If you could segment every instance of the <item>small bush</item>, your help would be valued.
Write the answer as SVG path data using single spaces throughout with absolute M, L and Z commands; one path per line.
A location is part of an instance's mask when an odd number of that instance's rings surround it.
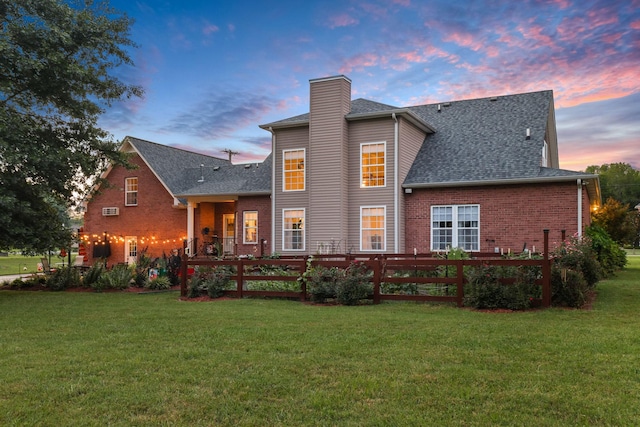
M 99 280 L 105 269 L 103 262 L 98 262 L 93 265 L 84 273 L 83 278 L 83 286 L 91 286 Z
M 306 271 L 304 276 L 307 284 L 307 291 L 310 295 L 313 302 L 323 303 L 330 299 L 336 298 L 336 290 L 338 281 L 342 278 L 342 273 L 338 268 L 334 267 L 329 268 L 324 266 L 319 265 L 311 268 Z
M 47 278 L 46 285 L 49 288 L 54 291 L 61 291 L 66 289 L 70 287 L 74 287 L 80 285 L 80 279 L 78 271 L 73 268 L 67 267 L 56 270 L 52 275 Z
M 532 300 L 539 292 L 534 281 L 538 276 L 529 269 L 519 269 L 515 271 L 493 266 L 482 266 L 470 269 L 467 278 L 468 283 L 465 287 L 464 305 L 479 309 L 500 309 L 521 310 L 529 308 Z M 515 283 L 511 284 L 501 283 L 500 278 L 515 275 L 516 279 Z
M 206 289 L 208 295 L 212 298 L 218 298 L 224 295 L 224 291 L 230 286 L 232 272 L 230 268 L 226 266 L 218 266 L 209 274 L 203 279 L 203 285 Z
M 623 268 L 627 264 L 626 253 L 607 233 L 603 228 L 595 224 L 593 224 L 585 229 L 585 234 L 590 240 L 592 248 L 596 255 L 597 259 L 601 266 L 603 275 L 608 276 L 612 275 L 615 271 Z
M 133 278 L 133 272 L 130 267 L 123 265 L 118 265 L 107 271 L 100 276 L 100 279 L 93 283 L 91 287 L 98 292 L 107 289 L 125 289 L 129 287 Z
M 171 282 L 169 278 L 165 276 L 160 276 L 148 281 L 145 286 L 145 288 L 155 290 L 163 290 L 170 289 L 171 287 Z
M 188 285 L 187 292 L 187 298 L 196 298 L 201 296 L 206 290 L 203 286 L 202 280 L 199 275 L 194 275 L 190 280 Z
M 552 305 L 557 306 L 563 306 L 577 308 L 583 307 L 587 300 L 589 288 L 588 284 L 581 273 L 570 269 L 553 266 L 551 277 L 551 289 L 552 293 L 551 298 Z
M 356 305 L 362 300 L 368 298 L 373 291 L 371 281 L 372 274 L 366 266 L 362 263 L 356 262 L 352 262 L 346 270 L 343 278 L 337 282 L 336 291 L 336 298 L 339 303 L 346 305 Z
M 593 288 L 602 276 L 602 270 L 595 253 L 591 246 L 592 242 L 587 236 L 579 237 L 574 235 L 565 241 L 553 251 L 554 264 L 560 268 L 569 269 L 582 274 L 589 288 Z

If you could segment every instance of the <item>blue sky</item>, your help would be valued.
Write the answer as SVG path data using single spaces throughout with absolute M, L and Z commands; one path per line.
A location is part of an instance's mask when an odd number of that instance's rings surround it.
M 554 93 L 561 168 L 579 171 L 592 164 L 627 162 L 640 170 L 640 0 L 570 0 L 488 1 L 460 0 L 225 1 L 111 0 L 111 5 L 135 19 L 130 36 L 139 46 L 130 53 L 136 66 L 118 70 L 123 81 L 144 87 L 145 97 L 112 105 L 101 119 L 101 125 L 119 140 L 129 135 L 159 143 L 224 157 L 223 148 L 240 152 L 233 162 L 261 161 L 270 152 L 270 134 L 257 125 L 308 112 L 309 79 L 344 74 L 352 80 L 352 95 L 397 106 L 405 106 L 552 89 Z

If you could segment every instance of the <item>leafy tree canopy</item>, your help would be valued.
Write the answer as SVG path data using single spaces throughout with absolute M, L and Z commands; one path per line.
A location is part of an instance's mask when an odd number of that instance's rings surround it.
M 593 215 L 593 223 L 599 226 L 606 231 L 609 236 L 615 241 L 619 243 L 633 243 L 636 236 L 636 228 L 634 223 L 634 219 L 638 213 L 634 211 L 629 211 L 629 205 L 624 205 L 610 196 L 602 207 L 600 207 Z
M 624 163 L 613 163 L 609 164 L 604 164 L 600 166 L 594 165 L 587 167 L 586 172 L 599 174 L 602 194 L 602 199 L 606 201 L 610 198 L 617 200 L 623 205 L 628 205 L 631 210 L 640 202 L 640 171 L 635 170 L 630 164 Z
M 126 159 L 108 133 L 98 127 L 97 121 L 104 108 L 119 100 L 143 95 L 141 88 L 124 83 L 112 74 L 121 66 L 133 64 L 126 50 L 136 46 L 129 38 L 131 19 L 101 2 L 52 0 L 0 0 L 0 248 L 13 247 L 35 252 L 41 252 L 68 243 L 70 236 L 66 212 L 74 195 L 85 193 L 87 177 L 94 176 L 109 163 L 126 165 Z

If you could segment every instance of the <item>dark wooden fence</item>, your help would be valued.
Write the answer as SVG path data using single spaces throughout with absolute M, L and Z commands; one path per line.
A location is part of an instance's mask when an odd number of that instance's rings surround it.
M 187 280 L 196 266 L 232 266 L 236 273 L 230 278 L 237 283 L 235 289 L 225 291 L 225 295 L 241 298 L 246 296 L 293 298 L 306 301 L 308 297 L 305 281 L 299 279 L 309 266 L 319 266 L 346 268 L 355 261 L 363 263 L 373 274 L 371 280 L 373 284 L 373 302 L 377 304 L 385 300 L 432 301 L 450 302 L 463 306 L 465 277 L 464 270 L 466 266 L 531 266 L 540 268 L 542 277 L 535 282 L 541 286 L 542 296 L 540 304 L 545 307 L 549 307 L 551 303 L 551 261 L 548 254 L 548 230 L 544 231 L 543 259 L 506 259 L 493 253 L 472 253 L 473 258 L 459 260 L 445 259 L 434 253 L 422 254 L 360 255 L 320 255 L 271 259 L 252 259 L 242 258 L 231 260 L 220 260 L 183 256 L 181 268 L 181 294 L 184 298 L 187 294 Z M 381 291 L 381 284 L 440 284 L 443 291 L 439 295 L 426 294 L 399 294 L 385 293 Z M 299 283 L 298 291 L 247 290 L 246 281 L 294 281 Z M 274 267 L 287 272 L 287 275 L 265 275 L 260 268 L 265 266 Z M 448 273 L 444 277 L 427 274 L 439 269 Z M 516 278 L 506 278 L 501 281 L 507 285 L 514 282 Z M 405 273 L 400 276 L 393 273 L 401 271 Z

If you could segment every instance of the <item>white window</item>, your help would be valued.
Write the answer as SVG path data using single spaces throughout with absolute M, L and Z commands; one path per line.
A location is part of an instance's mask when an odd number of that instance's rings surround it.
M 544 167 L 548 167 L 548 145 L 546 141 L 543 141 L 542 153 L 541 162 L 541 166 Z
M 138 177 L 132 177 L 130 178 L 125 178 L 125 206 L 137 206 L 138 202 Z
M 386 142 L 380 142 L 378 143 L 367 143 L 361 144 L 361 187 L 385 187 L 385 162 Z
M 243 214 L 243 240 L 244 244 L 257 244 L 258 226 L 258 211 L 245 211 Z
M 283 250 L 305 250 L 304 222 L 305 216 L 305 209 L 283 209 Z
M 296 150 L 283 150 L 283 191 L 305 191 L 305 149 L 298 149 Z
M 383 206 L 377 206 L 375 207 L 361 207 L 360 224 L 360 232 L 361 238 L 360 251 L 382 251 L 386 250 L 385 228 L 386 220 L 386 208 Z
M 431 251 L 448 250 L 452 248 L 460 248 L 466 251 L 479 251 L 479 205 L 454 205 L 450 206 L 432 206 L 431 211 Z

